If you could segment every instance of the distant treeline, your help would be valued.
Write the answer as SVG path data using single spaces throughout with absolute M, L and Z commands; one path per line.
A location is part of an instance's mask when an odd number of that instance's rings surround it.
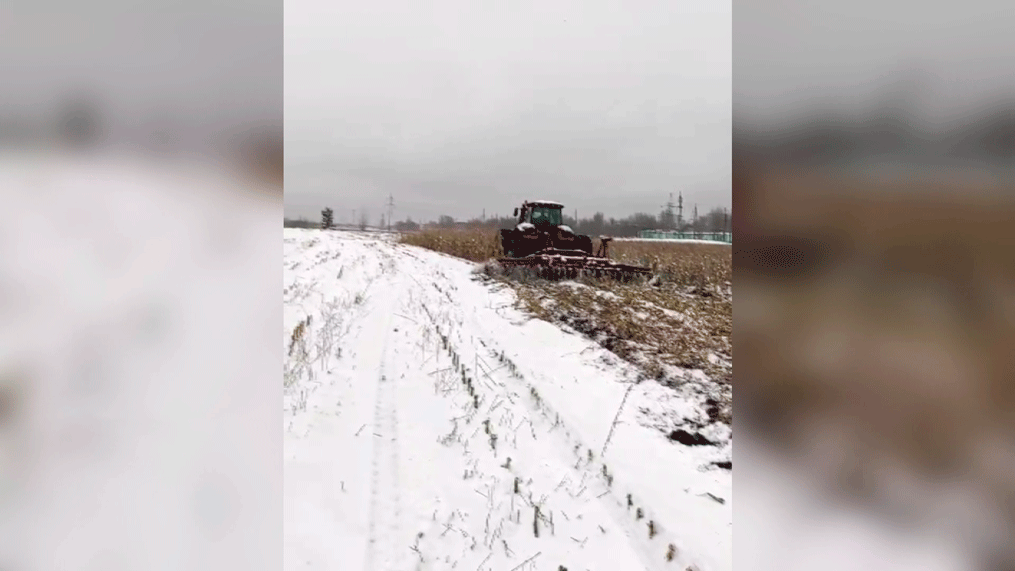
M 311 221 L 301 217 L 296 219 L 284 218 L 284 227 L 289 228 L 321 228 L 321 221 Z
M 564 223 L 579 233 L 593 236 L 606 235 L 621 237 L 635 237 L 640 231 L 651 229 L 678 230 L 689 232 L 717 232 L 728 231 L 731 224 L 729 212 L 721 208 L 716 208 L 695 220 L 686 220 L 679 222 L 665 211 L 657 216 L 645 213 L 637 213 L 624 218 L 608 218 L 602 213 L 595 213 L 592 217 L 576 219 L 565 214 L 563 218 Z M 442 228 L 465 227 L 486 227 L 492 229 L 504 229 L 513 228 L 517 222 L 516 218 L 495 216 L 484 219 L 476 218 L 466 221 L 456 221 L 451 216 L 443 215 L 436 222 L 428 225 Z M 420 225 L 410 220 L 395 224 L 400 231 L 410 231 L 419 229 Z
M 703 216 L 689 220 L 678 220 L 672 212 L 664 211 L 658 215 L 639 213 L 623 218 L 608 218 L 602 213 L 595 213 L 592 217 L 575 219 L 573 216 L 563 215 L 564 223 L 579 233 L 592 236 L 605 235 L 621 237 L 636 237 L 640 231 L 653 229 L 670 230 L 677 230 L 685 232 L 719 232 L 730 231 L 732 221 L 729 211 L 721 208 L 714 208 Z M 513 228 L 518 221 L 513 217 L 492 216 L 484 219 L 479 217 L 466 221 L 458 221 L 447 215 L 442 215 L 434 222 L 420 224 L 410 217 L 392 224 L 392 229 L 402 232 L 416 231 L 425 228 L 488 228 L 492 230 Z M 285 227 L 298 228 L 322 228 L 322 221 L 310 221 L 305 218 L 291 219 L 286 218 L 284 222 Z M 361 220 L 361 225 L 366 226 L 365 220 Z M 381 227 L 385 227 L 382 218 Z

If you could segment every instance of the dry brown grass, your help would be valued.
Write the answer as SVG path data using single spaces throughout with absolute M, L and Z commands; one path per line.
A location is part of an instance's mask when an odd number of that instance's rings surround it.
M 674 387 L 686 386 L 720 403 L 718 420 L 732 421 L 732 299 L 730 295 L 714 294 L 706 297 L 671 283 L 659 287 L 619 284 L 614 282 L 584 283 L 514 282 L 514 286 L 521 305 L 527 312 L 538 318 L 567 325 L 582 333 L 623 359 L 638 366 L 646 376 Z
M 592 286 L 570 283 L 530 283 L 517 283 L 521 297 L 531 312 L 540 317 L 567 321 L 592 337 L 603 336 L 604 345 L 624 358 L 646 349 L 662 358 L 664 363 L 684 369 L 700 369 L 714 373 L 714 379 L 729 383 L 729 372 L 711 362 L 717 358 L 731 362 L 732 299 L 718 297 L 704 298 L 672 288 L 623 285 L 606 282 Z
M 610 243 L 610 257 L 615 260 L 653 268 L 661 281 L 658 285 L 624 284 L 609 281 L 557 282 L 518 279 L 506 280 L 517 292 L 520 307 L 537 318 L 567 325 L 595 340 L 616 355 L 637 366 L 649 377 L 672 386 L 690 386 L 719 403 L 717 420 L 730 422 L 732 415 L 732 247 L 721 245 L 621 241 Z M 400 241 L 477 262 L 483 262 L 502 255 L 496 230 L 441 230 L 406 234 Z
M 616 261 L 653 268 L 664 282 L 701 288 L 728 288 L 732 281 L 732 249 L 729 245 L 687 244 L 662 242 L 614 241 L 609 246 L 610 257 Z M 411 244 L 476 262 L 483 262 L 503 255 L 497 230 L 487 229 L 439 229 L 402 234 L 401 243 Z M 594 247 L 599 248 L 597 239 Z
M 441 229 L 439 230 L 426 230 L 402 234 L 400 238 L 400 242 L 425 248 L 476 262 L 483 262 L 503 255 L 497 230 L 483 229 Z
M 779 445 L 804 470 L 881 511 L 895 504 L 910 517 L 947 517 L 933 494 L 899 494 L 896 482 L 954 482 L 984 492 L 983 503 L 1001 505 L 1015 497 L 1015 482 L 1009 477 L 1011 464 L 992 464 L 994 458 L 1015 458 L 1015 382 L 1015 235 L 1012 231 L 1015 207 L 1009 188 L 981 189 L 974 184 L 947 187 L 946 183 L 876 181 L 865 174 L 860 181 L 836 177 L 806 179 L 783 172 L 742 179 L 737 202 L 751 206 L 738 249 L 737 269 L 743 293 L 738 306 L 739 371 L 744 372 L 739 398 L 745 427 Z M 775 267 L 776 256 L 752 263 L 755 251 L 768 246 L 772 238 L 806 238 L 795 254 L 796 268 Z
M 732 248 L 727 245 L 696 244 L 665 242 L 628 241 L 612 241 L 608 247 L 612 259 L 626 263 L 651 267 L 665 282 L 702 288 L 729 287 L 732 282 Z

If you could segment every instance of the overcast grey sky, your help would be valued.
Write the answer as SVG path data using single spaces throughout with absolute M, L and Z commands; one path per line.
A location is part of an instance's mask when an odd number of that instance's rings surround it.
M 686 206 L 697 202 L 700 214 L 714 206 L 730 207 L 732 2 L 614 1 L 593 0 L 484 2 L 451 0 L 435 3 L 287 0 L 285 7 L 285 142 L 287 215 L 317 218 L 322 207 L 331 206 L 340 221 L 353 209 L 367 209 L 376 220 L 389 194 L 394 196 L 397 218 L 432 219 L 443 213 L 462 218 L 495 213 L 506 214 L 523 199 L 554 198 L 584 217 L 598 211 L 617 217 L 640 211 L 658 212 L 670 192 L 683 192 Z
M 966 120 L 994 102 L 1009 102 L 1015 94 L 1015 66 L 1010 65 L 1015 48 L 1012 5 L 1005 0 L 976 0 L 956 3 L 909 0 L 855 0 L 847 3 L 818 0 L 779 0 L 775 2 L 749 1 L 738 3 L 733 26 L 733 42 L 736 51 L 734 105 L 737 117 L 748 117 L 755 123 L 774 124 L 817 108 L 853 113 L 887 102 L 926 121 L 932 130 L 949 122 Z

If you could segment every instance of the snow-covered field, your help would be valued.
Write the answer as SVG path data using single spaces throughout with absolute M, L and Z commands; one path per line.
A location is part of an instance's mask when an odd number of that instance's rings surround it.
M 593 342 L 542 321 L 531 320 L 514 307 L 513 290 L 474 279 L 473 264 L 441 254 L 396 243 L 382 234 L 284 229 L 285 394 L 285 569 L 385 570 L 597 570 L 732 570 L 732 473 L 710 466 L 710 462 L 731 457 L 729 435 L 709 435 L 724 441 L 723 447 L 686 447 L 670 441 L 658 430 L 644 425 L 644 410 L 670 409 L 673 413 L 691 415 L 690 406 L 653 381 L 634 383 L 636 371 Z

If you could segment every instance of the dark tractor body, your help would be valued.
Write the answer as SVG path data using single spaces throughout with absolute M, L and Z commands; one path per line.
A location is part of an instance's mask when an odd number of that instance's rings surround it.
M 609 277 L 626 281 L 636 277 L 649 275 L 651 271 L 647 268 L 620 264 L 610 261 L 607 256 L 607 246 L 611 238 L 602 236 L 600 251 L 594 254 L 592 237 L 575 233 L 572 229 L 563 223 L 563 205 L 552 201 L 527 201 L 514 211 L 519 220 L 514 228 L 500 230 L 501 243 L 505 256 L 498 261 L 502 267 L 535 272 L 538 276 L 551 279 L 564 279 L 582 276 Z
M 577 255 L 591 256 L 594 252 L 591 237 L 576 234 L 571 228 L 563 224 L 562 214 L 563 204 L 547 201 L 525 201 L 521 207 L 515 209 L 515 214 L 518 218 L 514 229 L 501 229 L 501 243 L 506 256 L 510 258 L 522 258 L 549 249 L 572 252 Z

